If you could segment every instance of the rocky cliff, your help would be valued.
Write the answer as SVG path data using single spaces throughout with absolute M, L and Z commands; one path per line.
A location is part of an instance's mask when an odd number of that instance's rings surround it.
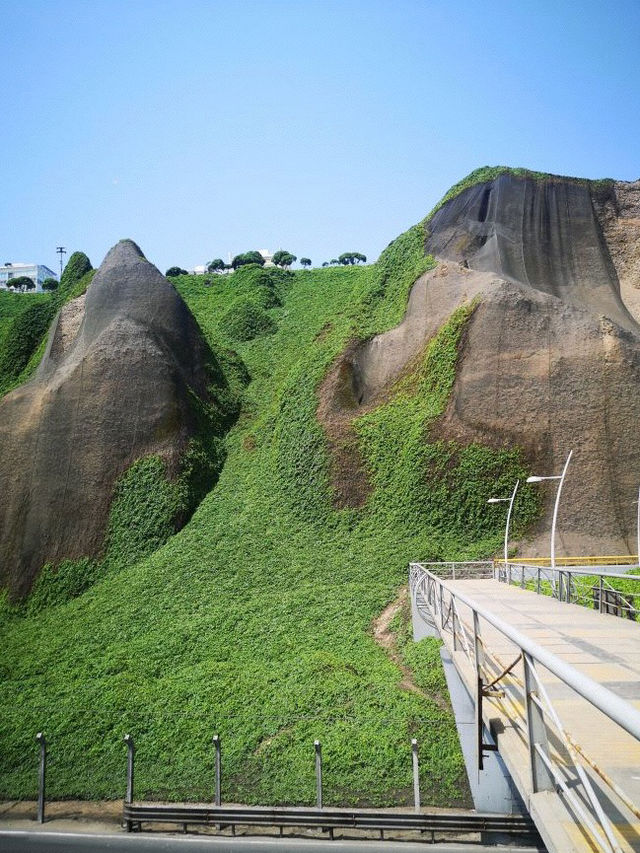
M 109 252 L 85 295 L 64 306 L 50 329 L 46 353 L 33 379 L 0 400 L 0 440 L 3 451 L 0 460 L 0 578 L 16 597 L 26 593 L 43 563 L 101 553 L 115 483 L 120 475 L 139 457 L 157 453 L 165 462 L 169 476 L 176 474 L 181 456 L 195 430 L 192 399 L 207 400 L 212 355 L 186 305 L 170 283 L 144 257 L 133 241 L 123 240 Z
M 425 249 L 439 261 L 435 269 L 423 275 L 413 286 L 404 321 L 396 328 L 348 351 L 340 364 L 341 383 L 334 388 L 332 408 L 344 411 L 345 370 L 350 375 L 351 417 L 380 400 L 457 306 L 474 299 L 478 301 L 463 339 L 455 385 L 445 414 L 432 435 L 465 443 L 523 447 L 534 474 L 559 474 L 569 449 L 575 450 L 559 519 L 560 547 L 570 553 L 635 553 L 636 498 L 640 479 L 640 446 L 637 433 L 640 416 L 640 183 L 592 182 L 550 177 L 522 177 L 507 173 L 469 187 L 442 205 L 425 225 Z M 553 485 L 545 486 L 545 511 L 524 552 L 547 554 Z

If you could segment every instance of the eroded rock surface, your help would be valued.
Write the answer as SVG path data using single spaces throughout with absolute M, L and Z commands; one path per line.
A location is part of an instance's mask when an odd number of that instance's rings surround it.
M 454 387 L 447 409 L 436 428 L 437 435 L 465 444 L 475 440 L 494 447 L 523 446 L 535 474 L 559 474 L 569 449 L 574 449 L 559 520 L 559 553 L 635 553 L 636 496 L 640 479 L 640 444 L 637 433 L 640 417 L 640 183 L 591 183 L 557 178 L 537 180 L 506 175 L 470 188 L 445 204 L 430 220 L 424 248 L 439 260 L 437 268 L 423 275 L 412 288 L 405 319 L 398 327 L 351 350 L 335 365 L 323 388 L 324 408 L 335 422 L 338 412 L 351 419 L 383 399 L 396 379 L 458 306 L 476 297 L 479 304 L 468 323 Z M 553 487 L 546 488 L 544 515 L 523 551 L 548 555 Z
M 0 492 L 0 577 L 15 597 L 26 593 L 44 562 L 97 554 L 101 549 L 114 485 L 119 476 L 138 458 L 153 453 L 163 456 L 172 471 L 195 428 L 189 402 L 190 389 L 201 398 L 207 398 L 207 348 L 197 325 L 178 293 L 130 240 L 119 242 L 107 255 L 85 296 L 64 306 L 51 329 L 46 353 L 33 379 L 0 400 Z

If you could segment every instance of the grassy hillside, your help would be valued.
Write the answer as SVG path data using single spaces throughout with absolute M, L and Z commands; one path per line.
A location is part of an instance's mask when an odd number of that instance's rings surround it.
M 503 513 L 486 513 L 486 495 L 526 474 L 519 453 L 428 442 L 428 426 L 444 408 L 453 381 L 460 337 L 474 306 L 456 313 L 426 348 L 413 376 L 405 378 L 380 407 L 357 421 L 356 429 L 373 488 L 364 508 L 334 509 L 326 439 L 316 417 L 316 389 L 335 357 L 353 340 L 366 338 L 400 322 L 411 283 L 431 262 L 423 256 L 424 230 L 418 225 L 392 243 L 377 265 L 270 274 L 251 266 L 227 277 L 181 277 L 175 282 L 216 351 L 237 350 L 250 375 L 239 420 L 226 439 L 228 454 L 219 480 L 184 529 L 151 555 L 130 566 L 119 564 L 80 595 L 32 614 L 3 608 L 0 704 L 0 796 L 33 797 L 36 783 L 35 732 L 45 730 L 52 746 L 48 786 L 51 797 L 122 797 L 126 756 L 121 736 L 130 731 L 137 744 L 136 796 L 211 799 L 213 774 L 212 733 L 219 732 L 223 741 L 223 799 L 256 803 L 310 803 L 314 801 L 313 739 L 323 741 L 327 803 L 394 804 L 411 800 L 410 737 L 419 739 L 424 802 L 449 804 L 468 800 L 462 763 L 435 641 L 407 642 L 406 607 L 391 625 L 393 657 L 374 640 L 372 625 L 405 584 L 409 559 L 477 558 L 500 548 Z M 536 513 L 535 500 L 523 489 L 518 515 L 522 522 Z

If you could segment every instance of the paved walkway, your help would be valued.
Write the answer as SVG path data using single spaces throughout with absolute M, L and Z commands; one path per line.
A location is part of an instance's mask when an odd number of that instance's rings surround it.
M 640 710 L 640 624 L 554 599 L 489 579 L 445 581 L 445 587 L 472 599 L 478 607 L 486 610 Z M 537 670 L 563 726 L 587 758 L 584 764 L 595 787 L 601 790 L 603 804 L 619 835 L 620 849 L 640 851 L 640 743 L 546 670 L 538 666 Z M 500 750 L 539 827 L 554 821 L 554 832 L 567 835 L 561 844 L 545 839 L 547 845 L 563 851 L 599 849 L 590 842 L 579 821 L 574 821 L 555 792 L 531 793 L 523 699 L 523 668 L 520 662 L 510 674 L 500 681 L 502 695 L 484 701 L 484 721 L 492 720 L 497 731 Z M 519 655 L 519 649 L 490 624 L 481 619 L 480 634 L 491 659 L 486 666 L 485 683 L 500 674 Z M 475 673 L 463 650 L 453 651 L 451 634 L 445 632 L 443 637 L 469 690 L 475 693 Z M 621 788 L 635 806 L 636 814 L 627 809 L 603 782 L 608 779 Z M 560 762 L 570 766 L 571 759 L 559 739 L 549 744 Z M 459 603 L 460 618 L 468 625 L 472 624 L 470 609 Z

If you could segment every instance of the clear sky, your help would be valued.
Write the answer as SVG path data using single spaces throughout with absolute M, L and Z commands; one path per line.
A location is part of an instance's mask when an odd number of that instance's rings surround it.
M 109 247 L 122 237 L 132 237 L 163 271 L 171 265 L 189 266 L 255 248 L 285 248 L 318 264 L 351 249 L 374 259 L 390 240 L 422 218 L 449 187 L 477 166 L 503 164 L 563 174 L 633 180 L 640 176 L 640 0 L 213 0 L 0 0 L 0 23 L 3 39 L 0 79 L 4 118 L 0 146 L 4 182 L 0 215 L 0 261 L 36 261 L 56 268 L 56 245 L 85 251 L 97 267 Z

